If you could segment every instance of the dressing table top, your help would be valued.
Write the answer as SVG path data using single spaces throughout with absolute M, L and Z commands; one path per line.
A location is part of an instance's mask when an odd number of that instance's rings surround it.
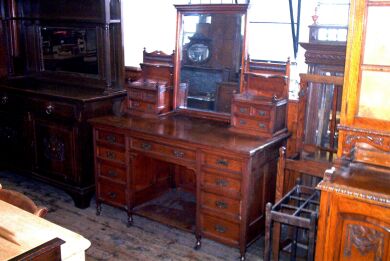
M 230 125 L 226 123 L 213 121 L 209 120 L 181 115 L 170 115 L 157 119 L 153 119 L 134 117 L 122 117 L 108 116 L 91 119 L 90 122 L 94 125 L 99 125 L 105 127 L 112 127 L 127 131 L 134 133 L 149 134 L 153 136 L 158 136 L 188 143 L 195 144 L 199 147 L 211 147 L 223 150 L 250 155 L 271 145 L 287 138 L 289 134 L 282 134 L 272 138 L 263 138 L 240 134 L 230 131 Z

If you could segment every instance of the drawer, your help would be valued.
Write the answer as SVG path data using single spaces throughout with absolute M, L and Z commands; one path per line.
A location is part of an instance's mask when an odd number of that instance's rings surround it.
M 146 90 L 145 90 L 143 94 L 143 100 L 147 102 L 156 103 L 157 99 L 157 95 L 156 91 Z
M 226 243 L 234 244 L 238 244 L 239 240 L 239 235 L 240 230 L 239 228 L 239 224 L 218 218 L 205 214 L 201 214 L 201 225 L 202 233 L 206 236 L 212 237 Z
M 251 107 L 250 105 L 235 103 L 234 105 L 233 103 L 233 108 L 232 112 L 238 114 L 243 115 L 247 115 L 249 116 L 251 112 Z
M 114 181 L 119 182 L 126 183 L 127 179 L 126 178 L 126 169 L 124 168 L 113 166 L 109 164 L 102 162 L 98 162 L 98 173 L 99 177 L 103 177 L 108 178 Z
M 115 162 L 124 163 L 125 163 L 125 152 L 115 150 L 100 146 L 98 146 L 97 149 L 97 156 L 103 159 Z
M 128 97 L 132 99 L 141 100 L 143 99 L 143 90 L 131 88 L 127 88 Z
M 217 195 L 212 193 L 202 192 L 201 195 L 201 206 L 202 208 L 206 208 L 208 209 L 216 212 L 223 216 L 228 217 L 228 216 L 235 219 L 239 219 L 240 215 L 240 200 L 231 199 L 224 196 Z
M 125 185 L 120 184 L 103 179 L 99 178 L 101 179 L 98 179 L 98 195 L 99 199 L 116 205 L 123 206 L 126 204 L 126 192 L 125 194 L 126 189 Z
M 174 161 L 181 160 L 189 161 L 193 161 L 193 163 L 196 159 L 196 153 L 195 151 L 177 147 L 173 146 L 156 143 L 149 141 L 138 139 L 132 139 L 132 142 L 131 147 L 134 149 L 143 151 L 147 151 L 154 154 L 170 158 Z
M 71 104 L 52 101 L 48 100 L 36 99 L 32 99 L 27 102 L 28 104 L 28 109 L 36 115 L 38 115 L 42 117 L 52 117 L 61 118 L 72 119 L 76 120 L 77 110 L 77 108 L 75 104 Z
M 269 119 L 270 117 L 271 111 L 270 113 L 271 109 L 269 106 L 253 106 L 251 112 L 251 116 L 252 116 L 264 119 Z
M 110 144 L 123 145 L 124 147 L 125 143 L 125 136 L 122 134 L 120 134 L 108 131 L 100 130 L 98 128 L 97 133 L 97 140 L 100 141 L 106 142 Z
M 156 105 L 154 103 L 150 103 L 142 101 L 135 100 L 129 99 L 128 109 L 132 109 L 147 112 L 155 112 Z
M 268 133 L 270 130 L 269 125 L 269 121 L 265 120 L 259 120 L 247 118 L 234 117 L 236 118 L 233 120 L 233 124 L 235 127 L 242 128 L 247 128 L 252 129 L 257 131 L 262 132 Z
M 229 170 L 239 172 L 241 172 L 241 161 L 221 155 L 214 154 L 208 153 L 204 153 L 203 156 L 204 163 L 205 165 L 224 170 Z
M 236 179 L 228 177 L 223 175 L 219 175 L 208 171 L 203 171 L 203 175 L 202 186 L 207 189 L 220 194 L 229 194 L 239 198 L 240 197 L 241 185 L 241 180 Z

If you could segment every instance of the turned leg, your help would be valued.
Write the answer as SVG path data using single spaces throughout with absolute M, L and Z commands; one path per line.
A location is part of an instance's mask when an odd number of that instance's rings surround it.
M 199 250 L 201 247 L 201 236 L 196 236 L 196 243 L 194 247 L 195 250 Z
M 264 257 L 264 261 L 269 261 L 271 256 L 271 245 L 272 239 L 271 241 L 272 225 L 272 219 L 271 215 L 272 202 L 271 204 L 270 202 L 266 204 L 266 210 L 265 229 L 265 238 Z
M 131 213 L 130 212 L 126 213 L 128 214 L 127 222 L 127 226 L 129 227 L 133 225 L 133 217 Z
M 245 252 L 243 253 L 241 253 L 240 260 L 241 261 L 245 261 L 246 259 Z
M 98 217 L 101 213 L 101 203 L 97 201 L 96 202 L 96 214 Z

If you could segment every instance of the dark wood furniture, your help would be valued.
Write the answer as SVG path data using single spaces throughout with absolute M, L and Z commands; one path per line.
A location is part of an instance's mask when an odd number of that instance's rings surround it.
M 126 112 L 130 115 L 138 115 L 154 117 L 166 114 L 172 111 L 173 93 L 173 86 L 174 54 L 168 55 L 160 51 L 156 51 L 149 53 L 144 48 L 143 55 L 143 63 L 140 64 L 141 68 L 141 77 L 139 80 L 132 82 L 127 82 L 125 86 L 128 93 L 127 106 Z
M 260 232 L 264 229 L 265 203 L 273 200 L 275 184 L 276 164 L 278 153 L 278 148 L 284 144 L 287 134 L 277 136 L 270 139 L 245 136 L 228 131 L 229 124 L 177 115 L 172 115 L 162 119 L 111 117 L 94 118 L 90 121 L 94 128 L 96 177 L 97 185 L 96 196 L 98 213 L 100 213 L 101 203 L 105 203 L 120 207 L 127 211 L 131 223 L 133 214 L 139 214 L 195 233 L 198 247 L 200 247 L 202 237 L 210 238 L 240 249 L 241 256 L 244 257 L 246 247 L 260 236 Z M 183 206 L 177 208 L 170 206 L 164 211 L 157 201 L 172 193 L 176 194 L 176 205 Z M 181 195 L 186 191 L 193 192 L 186 196 Z M 188 182 L 183 181 L 184 176 Z
M 283 198 L 274 205 L 271 203 L 267 203 L 266 208 L 266 226 L 265 239 L 264 260 L 271 260 L 272 240 L 276 240 L 271 237 L 273 224 L 276 222 L 280 224 L 291 226 L 292 230 L 292 239 L 289 244 L 284 246 L 284 249 L 289 249 L 290 260 L 295 260 L 299 257 L 304 256 L 306 260 L 314 260 L 316 234 L 319 199 L 319 192 L 314 189 L 315 188 L 300 185 L 296 185 L 293 189 L 286 194 Z M 301 245 L 305 243 L 301 240 L 304 231 L 307 235 L 306 246 L 307 250 L 305 250 L 306 254 L 298 253 L 299 244 Z M 278 253 L 277 256 L 279 256 L 279 248 L 274 250 L 274 253 Z
M 55 238 L 51 240 L 38 246 L 28 251 L 13 258 L 9 259 L 9 261 L 28 261 L 26 260 L 33 261 L 61 261 L 61 248 L 60 248 L 63 243 L 65 243 L 64 241 L 58 238 Z
M 69 1 L 58 3 L 47 0 L 35 0 L 33 1 L 2 1 L 4 35 L 7 45 L 8 77 L 0 83 L 0 141 L 1 167 L 14 170 L 39 179 L 61 188 L 70 194 L 78 207 L 84 208 L 88 206 L 94 190 L 92 131 L 87 122 L 90 118 L 119 112 L 120 103 L 126 92 L 122 90 L 124 75 L 120 7 L 120 1 Z M 70 68 L 58 65 L 51 68 L 45 58 L 48 53 L 61 59 L 72 57 L 82 57 L 79 64 Z
M 254 135 L 258 136 L 271 137 L 287 131 L 286 124 L 286 114 L 288 93 L 289 75 L 289 60 L 285 63 L 252 61 L 248 57 L 245 68 L 243 89 L 241 93 L 233 95 L 231 119 L 232 131 Z
M 339 130 L 338 156 L 340 160 L 335 162 L 333 168 L 327 171 L 324 180 L 317 186 L 321 191 L 321 200 L 316 253 L 316 260 L 327 260 L 331 259 L 346 260 L 388 260 L 390 256 L 390 219 L 390 188 L 390 170 L 389 166 L 390 158 L 390 133 L 389 104 L 387 100 L 389 92 L 388 88 L 390 67 L 389 60 L 390 51 L 387 38 L 377 33 L 379 29 L 390 18 L 390 5 L 388 1 L 352 0 L 350 6 L 350 11 L 346 66 L 341 116 Z

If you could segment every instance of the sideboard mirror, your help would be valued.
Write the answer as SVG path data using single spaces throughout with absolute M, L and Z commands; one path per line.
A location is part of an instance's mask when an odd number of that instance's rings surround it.
M 174 106 L 176 110 L 220 117 L 226 117 L 230 114 L 231 100 L 232 95 L 240 91 L 241 67 L 245 53 L 245 39 L 246 15 L 248 4 L 200 4 L 198 5 L 175 5 L 178 13 L 177 20 L 177 27 L 175 67 L 175 99 Z

